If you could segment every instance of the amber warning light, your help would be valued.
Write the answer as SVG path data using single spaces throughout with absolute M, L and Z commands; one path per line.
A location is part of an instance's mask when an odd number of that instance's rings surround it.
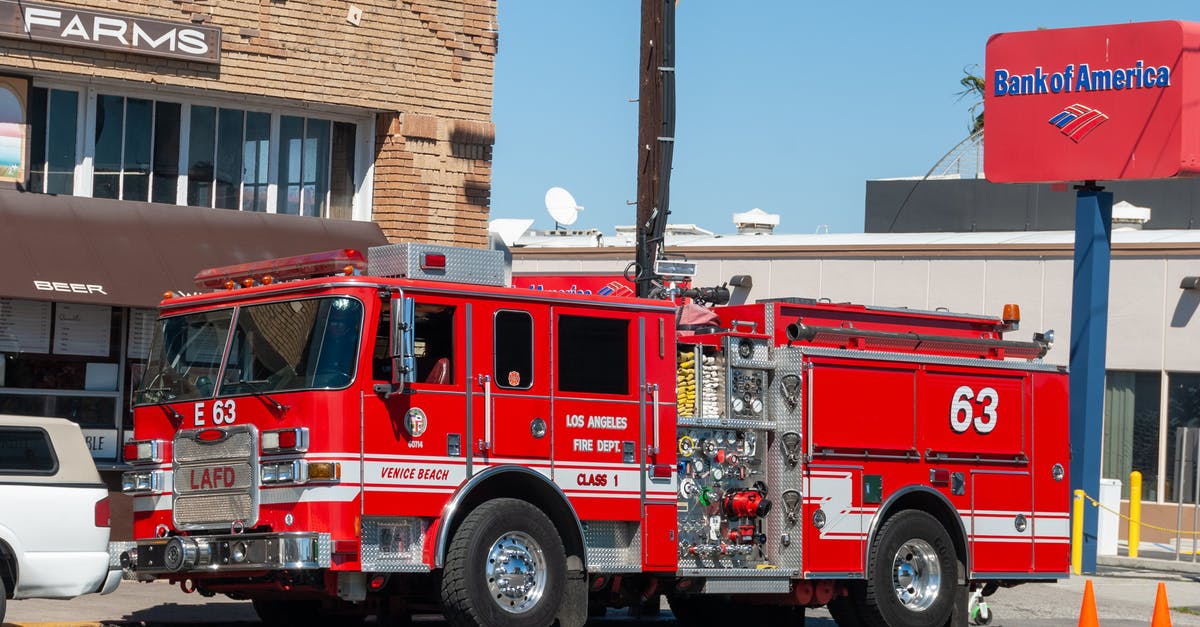
M 358 274 L 365 271 L 367 263 L 363 253 L 353 249 L 339 249 L 322 252 L 239 264 L 207 269 L 195 274 L 194 281 L 199 288 L 216 289 L 230 289 L 239 284 L 246 287 L 253 286 L 256 282 L 262 284 L 341 274 Z

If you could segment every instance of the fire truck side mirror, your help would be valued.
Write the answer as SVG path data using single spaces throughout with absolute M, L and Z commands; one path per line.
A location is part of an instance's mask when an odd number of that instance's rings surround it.
M 415 307 L 412 299 L 404 297 L 402 293 L 398 293 L 391 299 L 391 327 L 389 344 L 391 348 L 392 368 L 391 381 L 394 386 L 401 386 L 411 383 L 415 380 L 415 356 L 413 330 L 415 315 Z

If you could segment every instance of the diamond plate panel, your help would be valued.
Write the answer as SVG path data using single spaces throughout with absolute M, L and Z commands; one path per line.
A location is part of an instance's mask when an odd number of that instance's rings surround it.
M 365 517 L 362 522 L 361 554 L 362 568 L 364 572 L 427 572 L 431 569 L 422 560 L 422 553 L 431 519 L 408 517 Z
M 787 593 L 791 591 L 791 582 L 789 578 L 776 576 L 772 578 L 710 578 L 706 580 L 703 589 L 704 594 L 731 594 L 754 593 Z
M 802 443 L 804 437 L 802 385 L 797 385 L 794 391 L 784 389 L 784 380 L 791 375 L 802 377 L 802 351 L 798 348 L 774 347 L 773 354 L 776 367 L 768 393 L 770 412 L 776 422 L 776 430 L 773 434 L 767 467 L 768 483 L 774 505 L 766 520 L 767 546 L 769 559 L 782 569 L 802 571 L 803 519 L 799 517 L 790 522 L 784 495 L 793 490 L 803 499 L 803 461 L 791 466 L 782 444 L 782 435 L 789 433 L 800 434 Z M 798 452 L 802 455 L 804 449 L 801 445 Z M 800 513 L 797 505 L 796 516 Z
M 503 254 L 499 251 L 474 249 L 431 244 L 402 243 L 368 248 L 368 274 L 376 276 L 500 286 L 505 286 Z M 426 254 L 445 254 L 445 268 L 424 268 L 422 262 Z
M 614 521 L 592 521 L 584 523 L 584 539 L 586 546 L 587 563 L 589 572 L 603 572 L 607 573 L 626 572 L 637 572 L 641 570 L 642 558 L 640 525 L 636 522 Z

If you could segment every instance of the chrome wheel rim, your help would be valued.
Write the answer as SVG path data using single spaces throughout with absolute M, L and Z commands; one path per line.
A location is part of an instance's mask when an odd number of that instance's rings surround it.
M 927 541 L 919 539 L 911 539 L 900 546 L 894 557 L 892 572 L 893 585 L 900 603 L 908 609 L 915 611 L 923 611 L 929 608 L 937 599 L 941 583 L 942 575 L 937 552 Z
M 484 573 L 490 595 L 494 603 L 504 611 L 515 614 L 525 613 L 537 605 L 545 592 L 547 581 L 546 558 L 540 545 L 529 535 L 519 531 L 510 531 L 498 537 L 489 550 Z

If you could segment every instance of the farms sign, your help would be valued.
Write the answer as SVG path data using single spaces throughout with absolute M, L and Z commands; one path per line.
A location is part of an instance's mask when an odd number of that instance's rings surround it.
M 988 179 L 995 182 L 1038 182 L 1165 178 L 1200 174 L 1200 119 L 1193 107 L 1184 107 L 1200 95 L 1200 24 L 1174 21 L 1006 33 L 993 36 L 986 45 L 985 108 L 986 115 L 985 170 Z
M 158 56 L 208 63 L 219 63 L 221 32 L 219 28 L 83 9 L 10 0 L 0 0 L 0 37 L 120 51 L 135 54 Z

